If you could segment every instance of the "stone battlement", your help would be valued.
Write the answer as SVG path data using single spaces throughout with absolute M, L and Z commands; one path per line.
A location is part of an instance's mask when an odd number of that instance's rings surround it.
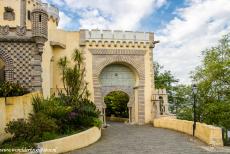
M 52 19 L 57 20 L 57 22 L 58 22 L 60 18 L 59 15 L 59 9 L 53 5 L 48 3 L 42 3 L 42 1 L 40 0 L 35 0 L 34 3 L 35 4 L 36 4 L 34 8 L 36 8 L 34 9 L 41 8 L 48 12 L 49 17 L 54 18 Z
M 42 3 L 41 6 L 43 8 L 48 12 L 49 17 L 51 17 L 55 20 L 59 21 L 59 9 L 53 5 L 51 4 L 46 3 Z
M 105 40 L 110 41 L 124 41 L 129 42 L 127 41 L 140 42 L 153 42 L 154 38 L 154 34 L 152 33 L 141 32 L 127 31 L 113 30 L 115 31 L 109 30 L 99 30 L 95 29 L 97 30 L 80 30 L 81 36 L 81 40 L 88 41 L 94 40 L 97 41 L 101 40 L 101 41 Z
M 163 95 L 167 95 L 166 89 L 155 89 L 155 93 L 153 94 Z

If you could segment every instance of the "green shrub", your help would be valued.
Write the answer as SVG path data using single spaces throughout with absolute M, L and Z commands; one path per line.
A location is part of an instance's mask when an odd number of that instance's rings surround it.
M 23 119 L 20 119 L 11 121 L 7 124 L 7 128 L 4 130 L 8 133 L 10 133 L 14 135 L 14 138 L 21 140 L 21 139 L 28 140 L 26 139 L 30 136 L 29 135 L 28 133 L 30 132 L 29 129 L 30 126 L 29 126 L 28 122 Z
M 33 134 L 31 134 L 31 140 L 33 140 L 37 142 L 38 141 L 42 141 L 42 139 L 43 133 L 50 132 L 56 132 L 58 129 L 58 127 L 56 123 L 56 120 L 50 117 L 43 113 L 38 113 L 31 115 L 31 116 L 29 120 L 29 123 L 31 127 L 31 132 L 32 130 Z
M 76 51 L 75 52 L 74 60 L 76 63 L 73 68 L 67 66 L 66 58 L 60 60 L 59 64 L 62 70 L 63 74 L 63 80 L 65 92 L 60 92 L 58 97 L 53 96 L 47 99 L 40 97 L 34 97 L 32 102 L 34 111 L 34 114 L 30 115 L 28 120 L 18 119 L 20 120 L 12 121 L 7 124 L 6 132 L 14 135 L 12 142 L 16 142 L 21 141 L 31 143 L 39 142 L 49 140 L 65 135 L 70 134 L 81 131 L 89 127 L 94 126 L 101 127 L 102 122 L 98 119 L 100 115 L 100 111 L 96 108 L 95 104 L 88 99 L 89 94 L 87 90 L 87 84 L 83 81 L 84 69 L 82 69 L 81 64 L 82 63 L 81 54 Z
M 204 104 L 203 115 L 202 113 L 203 119 L 202 117 L 203 122 L 204 122 L 211 125 L 216 125 L 222 127 L 224 127 L 226 129 L 230 129 L 230 102 L 216 102 L 214 103 L 210 103 Z
M 91 117 L 99 117 L 100 113 L 100 112 L 97 108 L 95 104 L 91 101 L 87 99 L 86 98 L 83 102 L 79 102 L 78 107 L 77 105 L 77 110 L 79 114 L 79 116 L 86 117 L 84 116 Z
M 28 93 L 28 91 L 17 83 L 7 82 L 0 82 L 0 97 L 4 97 L 19 96 L 24 95 L 24 94 Z
M 62 118 L 66 118 L 67 115 L 73 110 L 71 106 L 65 104 L 60 98 L 54 97 L 53 96 L 47 99 L 36 97 L 33 98 L 33 106 L 35 113 L 37 112 L 41 112 L 53 118 L 57 119 Z
M 177 119 L 186 120 L 192 121 L 193 119 L 193 112 L 192 108 L 184 108 L 182 109 L 181 109 L 178 111 L 176 117 L 177 115 Z
M 42 141 L 46 141 L 55 139 L 56 137 L 57 139 L 59 135 L 57 133 L 53 132 L 44 132 L 42 136 Z
M 93 122 L 93 126 L 100 128 L 101 128 L 102 124 L 102 121 L 98 118 L 94 118 Z
M 36 147 L 34 144 L 34 143 L 28 141 L 22 140 L 15 140 L 9 139 L 5 141 L 4 140 L 3 144 L 0 144 L 0 149 L 35 149 Z M 3 152 L 6 154 L 12 154 L 12 152 Z
M 20 119 L 12 121 L 7 124 L 7 128 L 4 130 L 8 133 L 10 133 L 14 135 L 13 139 L 14 138 L 16 140 L 23 140 L 31 142 L 39 142 L 43 140 L 42 138 L 45 132 L 56 132 L 58 128 L 58 127 L 55 122 L 55 120 L 42 113 L 37 113 L 35 114 L 30 115 L 29 120 L 27 121 L 23 119 Z

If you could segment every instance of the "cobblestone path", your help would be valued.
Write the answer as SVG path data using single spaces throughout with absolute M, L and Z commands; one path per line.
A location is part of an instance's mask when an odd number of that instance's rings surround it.
M 202 147 L 208 147 L 201 142 L 197 140 L 194 141 L 191 136 L 173 131 L 165 129 L 155 128 L 149 125 L 140 126 L 134 125 L 128 125 L 120 123 L 110 123 L 110 127 L 103 129 L 101 139 L 97 142 L 85 148 L 70 152 L 67 154 L 206 154 L 208 153 L 215 154 L 218 152 L 209 152 Z

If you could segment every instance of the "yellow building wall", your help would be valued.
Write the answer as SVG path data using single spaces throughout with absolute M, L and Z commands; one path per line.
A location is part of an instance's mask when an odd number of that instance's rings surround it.
M 20 23 L 20 1 L 22 0 L 0 0 L 0 25 L 9 25 L 11 27 L 16 27 L 18 25 L 19 27 Z M 11 21 L 5 20 L 3 19 L 3 15 L 5 11 L 4 7 L 9 7 L 13 9 L 14 9 L 15 16 L 15 20 Z
M 153 66 L 153 61 L 151 59 L 152 49 L 148 49 L 146 54 L 145 57 L 145 123 L 147 123 L 151 122 L 153 118 L 152 113 L 152 105 L 153 107 L 151 100 L 152 95 L 153 91 L 153 86 L 154 88 L 153 82 L 153 78 L 152 80 L 153 76 L 152 72 Z
M 36 0 L 26 0 L 26 25 L 27 29 L 31 29 L 32 23 L 31 25 L 31 20 L 28 20 L 28 11 L 32 12 L 34 8 L 38 7 L 40 5 L 38 1 Z
M 58 67 L 58 62 L 61 58 L 65 56 L 70 60 L 71 60 L 73 53 L 75 49 L 79 49 L 79 32 L 69 32 L 57 29 L 52 29 L 55 27 L 51 27 L 51 29 L 49 29 L 48 40 L 45 45 L 44 49 L 42 65 L 43 71 L 42 75 L 43 81 L 43 93 L 44 97 L 48 97 L 57 88 L 61 89 L 63 88 L 61 72 L 59 66 Z M 56 46 L 51 46 L 50 43 L 51 41 L 60 43 L 66 46 L 66 48 L 64 49 L 60 47 Z
M 13 120 L 20 119 L 27 119 L 29 115 L 29 114 L 33 112 L 32 99 L 35 96 L 40 95 L 40 93 L 36 92 L 32 93 L 30 93 L 22 96 L 14 97 L 0 98 L 0 143 L 11 136 L 5 132 L 5 128 L 7 124 L 8 123 Z

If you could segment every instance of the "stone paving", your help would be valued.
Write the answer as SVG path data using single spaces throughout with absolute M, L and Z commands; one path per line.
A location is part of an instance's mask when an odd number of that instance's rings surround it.
M 85 148 L 70 152 L 67 154 L 207 154 L 209 153 L 214 154 L 218 153 L 219 154 L 222 152 L 215 152 L 212 150 L 207 150 L 210 148 L 203 143 L 197 140 L 195 140 L 190 136 L 176 132 L 171 130 L 156 128 L 154 128 L 150 125 L 139 126 L 137 125 L 130 125 L 119 123 L 110 123 L 110 126 L 102 131 L 102 135 L 101 139 L 97 142 Z M 230 153 L 230 151 L 224 153 Z

